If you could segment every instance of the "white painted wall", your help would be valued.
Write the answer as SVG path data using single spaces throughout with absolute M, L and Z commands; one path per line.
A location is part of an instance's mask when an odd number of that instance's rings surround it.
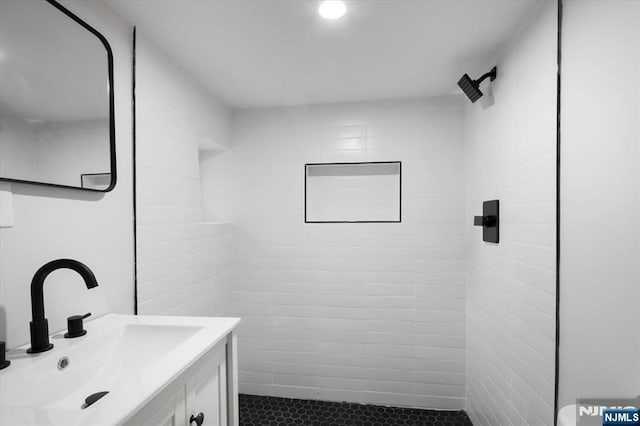
M 233 128 L 235 171 L 236 256 L 232 314 L 242 317 L 239 344 L 241 393 L 381 404 L 456 409 L 464 407 L 465 302 L 464 251 L 463 106 L 459 96 L 424 100 L 325 105 L 294 108 L 234 110 Z M 304 163 L 318 162 L 386 161 L 402 160 L 402 223 L 370 224 L 304 224 Z
M 560 406 L 574 403 L 577 397 L 633 397 L 640 394 L 640 265 L 640 83 L 640 1 L 584 1 L 564 0 L 562 62 L 562 163 L 561 212 L 560 363 Z
M 230 306 L 232 275 L 232 255 L 233 229 L 231 224 L 201 224 L 198 148 L 201 140 L 210 140 L 224 147 L 230 145 L 230 110 L 193 82 L 192 78 L 169 60 L 139 32 L 136 53 L 136 124 L 138 292 L 139 314 L 185 315 L 210 315 L 223 314 Z
M 29 339 L 30 303 L 30 282 L 36 270 L 50 260 L 67 257 L 84 262 L 94 271 L 100 287 L 87 291 L 80 277 L 72 271 L 59 271 L 50 276 L 45 285 L 45 308 L 51 332 L 66 329 L 66 317 L 75 314 L 91 312 L 96 316 L 110 312 L 133 313 L 133 252 L 131 140 L 131 52 L 130 29 L 104 5 L 98 2 L 64 1 L 64 5 L 92 25 L 108 39 L 114 54 L 118 183 L 114 191 L 103 195 L 71 190 L 12 184 L 15 226 L 0 229 L 0 338 L 7 341 L 10 348 L 26 343 Z
M 467 236 L 467 358 L 466 383 L 467 411 L 475 425 L 552 425 L 554 404 L 555 290 L 556 60 L 557 14 L 555 2 L 543 2 L 519 29 L 492 65 L 497 65 L 498 77 L 487 91 L 487 100 L 493 97 L 494 105 L 466 104 L 466 210 L 465 221 Z M 480 229 L 473 226 L 473 215 L 481 214 L 483 200 L 500 199 L 500 244 L 483 243 Z

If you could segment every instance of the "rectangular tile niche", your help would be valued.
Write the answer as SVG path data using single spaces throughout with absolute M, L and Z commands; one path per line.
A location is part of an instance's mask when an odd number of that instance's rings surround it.
M 305 223 L 368 223 L 389 222 L 396 223 L 401 221 L 401 162 L 397 161 L 388 162 L 336 163 L 317 163 L 305 165 Z

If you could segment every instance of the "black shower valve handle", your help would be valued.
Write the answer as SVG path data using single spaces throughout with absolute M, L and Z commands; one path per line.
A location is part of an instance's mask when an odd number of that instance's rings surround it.
M 474 226 L 480 226 L 487 227 L 492 228 L 490 227 L 495 227 L 496 223 L 496 216 L 492 215 L 488 215 L 490 216 L 474 216 Z

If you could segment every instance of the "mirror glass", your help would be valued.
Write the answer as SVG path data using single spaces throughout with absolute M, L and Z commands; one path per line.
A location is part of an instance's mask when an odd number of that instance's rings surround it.
M 112 84 L 112 56 L 108 43 L 97 31 L 57 3 L 43 0 L 22 0 L 18 1 L 0 1 L 0 179 L 5 180 L 79 188 L 97 191 L 110 191 L 115 184 L 115 159 Z

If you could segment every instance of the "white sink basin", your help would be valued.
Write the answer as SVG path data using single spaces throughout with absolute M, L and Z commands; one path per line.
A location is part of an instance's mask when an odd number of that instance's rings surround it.
M 76 345 L 43 355 L 30 365 L 28 372 L 18 368 L 9 370 L 1 381 L 1 405 L 49 408 L 60 408 L 75 409 L 80 408 L 86 397 L 98 391 L 112 390 L 115 386 L 141 371 L 144 367 L 156 361 L 201 329 L 201 327 L 148 325 L 140 324 L 126 324 L 97 336 L 93 334 L 81 344 Z M 68 366 L 60 371 L 57 365 L 62 356 L 68 358 Z
M 136 316 L 110 314 L 86 323 L 87 335 L 73 339 L 64 339 L 61 334 L 52 337 L 53 350 L 35 355 L 27 355 L 24 350 L 29 346 L 9 352 L 8 357 L 12 362 L 11 366 L 0 373 L 0 424 L 58 424 L 62 425 L 85 424 L 118 424 L 146 403 L 168 383 L 219 341 L 240 322 L 233 318 Z M 89 407 L 83 408 L 85 398 L 101 390 L 109 393 Z M 59 363 L 64 356 L 68 359 L 67 367 L 60 369 Z

